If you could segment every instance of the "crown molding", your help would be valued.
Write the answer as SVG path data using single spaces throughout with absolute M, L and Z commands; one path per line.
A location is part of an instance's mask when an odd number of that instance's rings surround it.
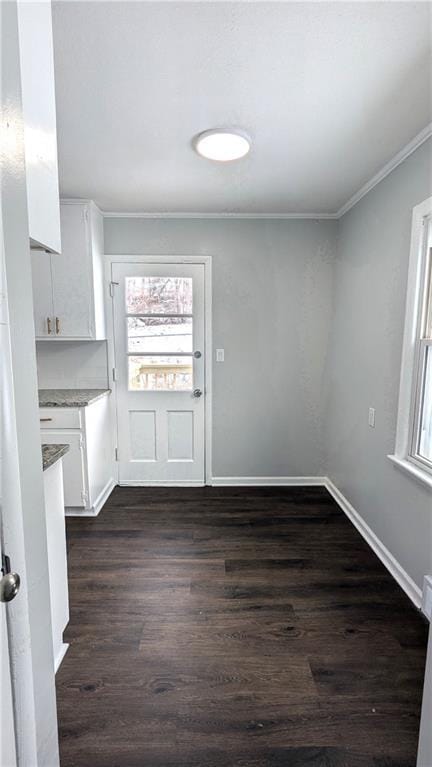
M 104 218 L 132 218 L 155 219 L 249 219 L 253 220 L 258 219 L 270 220 L 291 219 L 312 219 L 316 220 L 329 219 L 335 219 L 338 217 L 336 213 L 257 213 L 241 213 L 213 212 L 209 213 L 195 212 L 130 212 L 102 211 Z
M 229 212 L 160 212 L 136 211 L 132 212 L 118 211 L 105 211 L 99 208 L 104 218 L 130 218 L 153 219 L 193 219 L 260 220 L 338 220 L 361 200 L 367 194 L 384 179 L 428 139 L 432 136 L 432 123 L 430 123 L 421 131 L 389 161 L 342 206 L 336 212 L 318 213 L 313 212 L 299 213 L 251 213 Z M 91 202 L 90 200 L 62 198 L 62 202 L 74 203 Z
M 432 136 L 432 123 L 430 123 L 421 131 L 385 165 L 367 182 L 337 211 L 336 218 L 340 218 L 359 202 L 362 198 L 376 186 L 428 139 Z

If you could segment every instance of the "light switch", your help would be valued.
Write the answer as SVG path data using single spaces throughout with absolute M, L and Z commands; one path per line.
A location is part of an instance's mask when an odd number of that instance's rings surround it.
M 370 427 L 374 428 L 375 426 L 375 408 L 370 407 L 369 410 L 368 422 Z
M 224 349 L 216 349 L 216 362 L 224 362 Z

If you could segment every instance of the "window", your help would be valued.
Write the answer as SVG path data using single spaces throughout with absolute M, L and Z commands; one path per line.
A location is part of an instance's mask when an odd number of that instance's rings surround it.
M 128 344 L 129 390 L 136 391 L 187 391 L 193 389 L 193 356 L 192 278 L 158 277 L 126 277 L 126 324 Z
M 389 456 L 395 463 L 432 487 L 432 197 L 414 209 L 406 309 L 406 320 L 402 364 L 396 446 L 395 455 Z
M 432 236 L 432 220 L 430 218 L 424 221 L 425 233 L 425 240 L 423 278 L 421 284 L 421 296 L 419 329 L 416 354 L 417 381 L 414 412 L 411 455 L 413 459 L 422 463 L 424 467 L 432 472 Z

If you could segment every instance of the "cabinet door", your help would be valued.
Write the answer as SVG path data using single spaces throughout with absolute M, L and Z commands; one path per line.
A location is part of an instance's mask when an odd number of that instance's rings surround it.
M 54 309 L 54 315 L 58 320 L 57 326 L 58 330 L 57 337 L 65 338 L 79 338 L 90 339 L 94 336 L 91 319 L 93 311 L 91 260 L 88 214 L 88 206 L 84 204 L 61 204 L 62 251 L 61 255 L 53 256 L 51 261 Z
M 51 269 L 51 256 L 44 252 L 32 251 L 31 254 L 34 312 L 35 332 L 36 338 L 44 338 L 53 337 L 55 333 L 52 286 Z
M 59 198 L 54 71 L 51 2 L 28 2 L 28 0 L 19 0 L 17 7 L 20 51 L 22 98 L 26 168 L 26 183 L 27 189 L 29 233 L 32 244 L 41 246 L 58 253 L 61 249 L 60 232 Z
M 65 507 L 78 507 L 82 508 L 86 506 L 87 488 L 86 475 L 84 461 L 84 449 L 82 446 L 82 437 L 80 432 L 64 431 L 59 430 L 55 431 L 44 430 L 41 435 L 41 442 L 44 444 L 69 444 L 70 448 L 63 458 L 64 498 Z

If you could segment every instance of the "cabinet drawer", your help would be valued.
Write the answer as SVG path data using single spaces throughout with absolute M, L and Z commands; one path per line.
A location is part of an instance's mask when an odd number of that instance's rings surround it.
M 80 429 L 82 424 L 81 419 L 81 413 L 79 408 L 39 408 L 40 425 L 41 429 Z

